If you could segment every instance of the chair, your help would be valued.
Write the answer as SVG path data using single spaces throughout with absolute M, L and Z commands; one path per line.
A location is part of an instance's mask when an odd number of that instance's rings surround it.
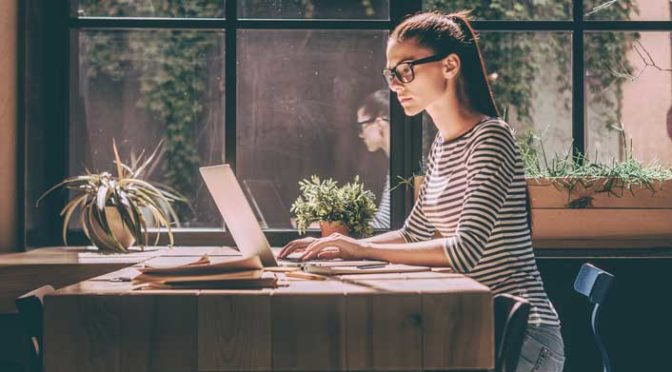
M 32 341 L 34 351 L 31 370 L 36 371 L 41 371 L 42 363 L 42 347 L 43 325 L 43 299 L 44 295 L 55 292 L 54 286 L 46 285 L 23 295 L 16 299 L 15 302 L 21 322 L 23 323 L 28 334 Z
M 528 320 L 530 308 L 529 302 L 522 298 L 507 294 L 502 294 L 494 296 L 495 330 L 495 372 L 514 372 L 517 366 L 521 351 L 524 335 L 528 325 Z
M 575 291 L 587 297 L 593 305 L 591 321 L 592 329 L 593 334 L 598 347 L 601 353 L 603 364 L 603 372 L 610 372 L 611 368 L 608 356 L 605 348 L 597 331 L 598 317 L 601 305 L 603 304 L 614 277 L 613 275 L 598 268 L 588 263 L 584 263 L 581 268 L 576 278 L 574 285 Z

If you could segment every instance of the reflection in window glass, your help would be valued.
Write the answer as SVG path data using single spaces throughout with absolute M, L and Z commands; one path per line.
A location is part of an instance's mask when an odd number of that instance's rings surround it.
M 663 21 L 672 19 L 671 9 L 669 0 L 621 0 L 617 1 L 609 0 L 584 0 L 584 18 L 588 20 L 625 20 L 648 21 Z
M 86 17 L 130 17 L 163 18 L 223 18 L 225 10 L 225 0 L 193 0 L 187 1 L 165 0 L 135 0 L 131 1 L 125 0 L 74 0 L 72 3 L 71 12 L 73 16 Z
M 279 222 L 267 227 L 289 227 L 289 208 L 299 195 L 298 181 L 314 174 L 324 178 L 333 178 L 341 184 L 359 175 L 365 186 L 375 193 L 379 204 L 385 187 L 389 161 L 381 144 L 368 144 L 360 131 L 376 130 L 378 135 L 384 135 L 386 122 L 379 120 L 376 126 L 357 124 L 375 116 L 383 116 L 383 112 L 363 112 L 362 107 L 367 96 L 386 87 L 380 72 L 385 65 L 385 49 L 388 31 L 246 30 L 240 30 L 238 37 L 239 65 L 238 73 L 237 174 L 242 181 L 266 185 L 257 193 L 262 200 L 273 199 L 268 205 L 274 206 L 262 214 L 272 215 L 271 219 Z
M 545 32 L 525 33 L 484 32 L 480 34 L 480 43 L 485 61 L 486 69 L 500 114 L 512 127 L 516 132 L 516 137 L 523 151 L 539 155 L 539 168 L 545 169 L 541 148 L 542 144 L 548 160 L 555 154 L 562 155 L 571 151 L 572 136 L 571 111 L 571 36 L 567 33 L 549 33 Z M 423 121 L 423 155 L 427 154 L 437 131 L 426 114 Z
M 449 13 L 462 10 L 470 10 L 473 19 L 480 20 L 566 20 L 571 18 L 572 0 L 534 1 L 492 1 L 470 0 L 423 0 L 423 10 L 438 10 Z
M 163 145 L 154 166 L 148 169 L 146 178 L 176 188 L 189 199 L 189 205 L 176 205 L 182 224 L 187 227 L 207 226 L 214 227 L 221 226 L 221 218 L 199 176 L 198 167 L 203 164 L 221 163 L 224 159 L 224 32 L 160 31 L 106 31 L 88 30 L 73 33 L 73 44 L 79 49 L 71 76 L 70 175 L 82 174 L 86 168 L 94 172 L 113 171 L 112 139 L 116 140 L 123 161 L 130 162 L 142 152 L 150 153 L 162 139 Z
M 587 154 L 590 159 L 610 163 L 612 159 L 623 161 L 630 153 L 636 159 L 646 164 L 655 160 L 666 166 L 672 166 L 672 76 L 670 63 L 672 52 L 670 48 L 670 34 L 665 32 L 621 33 L 589 33 L 585 35 L 587 124 Z
M 290 0 L 247 0 L 238 3 L 238 18 L 271 19 L 370 19 L 382 20 L 389 19 L 389 0 L 341 0 L 337 1 L 329 0 L 304 0 L 300 1 Z

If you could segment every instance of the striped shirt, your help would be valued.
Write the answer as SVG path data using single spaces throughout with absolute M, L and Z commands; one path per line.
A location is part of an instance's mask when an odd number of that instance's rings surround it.
M 431 239 L 435 229 L 441 234 L 446 255 L 453 269 L 467 275 L 489 287 L 496 294 L 507 293 L 526 298 L 531 304 L 529 324 L 560 325 L 559 318 L 545 291 L 535 260 L 527 218 L 526 201 L 526 183 L 523 163 L 511 129 L 508 124 L 499 118 L 487 118 L 459 137 L 445 142 L 439 133 L 432 144 L 428 160 L 428 169 L 418 199 L 400 231 L 407 242 L 425 241 Z
M 381 197 L 381 201 L 377 209 L 377 212 L 372 221 L 370 225 L 374 228 L 378 228 L 385 229 L 390 228 L 390 178 L 389 173 L 386 178 L 386 182 Z

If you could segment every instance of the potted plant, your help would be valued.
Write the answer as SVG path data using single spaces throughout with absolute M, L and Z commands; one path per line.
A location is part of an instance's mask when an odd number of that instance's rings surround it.
M 296 217 L 297 227 L 300 234 L 304 234 L 309 225 L 314 222 L 320 222 L 322 236 L 327 236 L 334 232 L 355 237 L 363 237 L 372 234 L 373 230 L 370 224 L 377 210 L 375 203 L 375 197 L 371 191 L 364 189 L 357 175 L 353 181 L 340 188 L 333 179 L 323 180 L 313 174 L 310 180 L 306 179 L 299 181 L 301 194 L 293 204 L 290 210 Z
M 148 225 L 154 225 L 159 228 L 166 227 L 171 247 L 174 243 L 171 227 L 174 222 L 179 228 L 179 220 L 170 203 L 177 201 L 186 201 L 177 192 L 170 190 L 165 186 L 154 185 L 140 178 L 154 160 L 161 143 L 142 164 L 142 153 L 130 166 L 121 162 L 115 141 L 113 145 L 117 175 L 115 178 L 110 172 L 92 173 L 87 170 L 87 174 L 69 178 L 52 187 L 41 196 L 37 203 L 48 194 L 61 187 L 74 191 L 75 194 L 59 214 L 64 217 L 62 233 L 64 242 L 67 246 L 67 229 L 75 212 L 79 209 L 79 220 L 86 237 L 102 251 L 125 253 L 129 251 L 129 247 L 135 243 L 143 250 L 147 243 Z M 158 244 L 159 234 L 157 233 L 154 245 Z
M 584 156 L 556 155 L 549 161 L 545 155 L 542 141 L 539 152 L 522 145 L 521 150 L 525 164 L 532 207 L 533 236 L 537 241 L 547 239 L 585 239 L 606 238 L 619 239 L 660 238 L 667 239 L 672 238 L 672 169 L 663 167 L 654 162 L 646 165 L 634 159 L 631 148 L 625 150 L 625 161 L 606 163 L 592 161 Z
M 390 190 L 392 191 L 401 186 L 404 185 L 413 189 L 414 197 L 414 202 L 418 198 L 420 190 L 424 181 L 427 171 L 428 161 L 426 157 L 422 157 L 424 158 L 419 162 L 419 166 L 418 170 L 413 172 L 413 176 L 412 176 L 407 179 L 401 176 L 397 176 L 399 182 Z

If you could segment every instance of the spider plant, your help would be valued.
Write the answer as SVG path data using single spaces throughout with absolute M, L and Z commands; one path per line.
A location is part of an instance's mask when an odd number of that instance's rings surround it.
M 148 223 L 144 214 L 152 217 L 156 228 L 166 227 L 171 247 L 173 244 L 172 223 L 179 227 L 179 220 L 170 203 L 177 201 L 187 202 L 179 193 L 163 185 L 154 185 L 140 178 L 153 161 L 163 142 L 160 142 L 152 154 L 143 162 L 144 150 L 130 166 L 121 162 L 116 144 L 113 139 L 113 146 L 117 177 L 108 172 L 92 173 L 87 169 L 86 174 L 66 179 L 48 190 L 40 197 L 37 203 L 48 194 L 61 187 L 74 191 L 74 196 L 65 206 L 59 214 L 64 218 L 62 233 L 64 242 L 67 246 L 67 229 L 75 212 L 79 209 L 79 221 L 87 238 L 102 250 L 108 250 L 121 253 L 128 252 L 128 247 L 135 241 L 143 251 L 148 239 Z M 158 245 L 159 235 L 158 231 L 153 245 Z M 123 234 L 132 236 L 124 239 Z

